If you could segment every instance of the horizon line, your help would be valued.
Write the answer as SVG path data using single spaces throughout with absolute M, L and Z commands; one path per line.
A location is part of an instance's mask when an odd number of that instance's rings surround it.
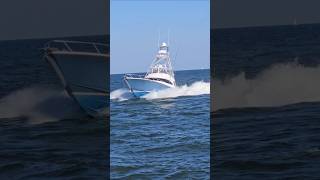
M 31 38 L 33 37 L 29 38 L 30 37 L 25 38 L 9 39 L 0 39 L 0 42 L 7 41 L 15 41 L 32 40 L 43 40 L 47 39 L 62 38 L 73 38 L 82 37 L 99 36 L 110 36 L 110 33 L 106 33 L 108 34 L 95 34 L 81 35 L 77 35 L 71 36 L 73 35 L 67 36 L 69 35 L 61 36 L 57 36 L 41 37 L 37 37 Z
M 244 25 L 246 26 L 242 26 L 226 27 L 210 27 L 210 30 L 218 30 L 229 29 L 233 29 L 250 28 L 256 28 L 269 27 L 286 26 L 292 26 L 309 25 L 314 25 L 319 24 L 320 26 L 320 22 L 316 22 L 314 23 L 306 23 L 290 24 L 275 24 L 257 25 L 248 26 Z

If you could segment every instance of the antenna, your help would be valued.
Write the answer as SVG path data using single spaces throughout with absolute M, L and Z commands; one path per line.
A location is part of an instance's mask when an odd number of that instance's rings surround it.
M 178 55 L 179 48 L 177 48 L 176 54 L 174 56 L 174 60 L 176 60 Z
M 160 28 L 158 31 L 158 48 L 160 48 Z
M 174 60 L 176 60 L 178 54 L 179 48 L 177 45 L 177 49 L 175 55 Z M 176 43 L 175 42 L 175 44 L 176 44 Z
M 167 39 L 168 43 L 167 41 L 169 48 L 170 46 L 170 29 L 168 27 L 168 41 Z

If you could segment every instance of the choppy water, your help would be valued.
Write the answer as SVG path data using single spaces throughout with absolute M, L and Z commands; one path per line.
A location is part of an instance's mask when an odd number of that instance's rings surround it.
M 320 124 L 320 104 L 319 77 L 320 69 L 318 65 L 320 61 L 320 24 L 310 25 L 285 26 L 215 30 L 214 42 L 214 62 L 216 71 L 214 85 L 214 107 L 212 129 L 213 136 L 211 149 L 213 153 L 212 160 L 212 175 L 216 179 L 319 179 L 320 155 L 319 132 Z
M 176 72 L 176 80 L 179 87 L 171 90 L 167 90 L 149 95 L 142 99 L 137 99 L 131 98 L 123 91 L 122 75 L 111 75 L 111 118 L 110 125 L 111 129 L 110 144 L 111 151 L 110 155 L 111 165 L 111 177 L 115 179 L 119 178 L 148 179 L 161 179 L 165 178 L 172 179 L 190 179 L 194 178 L 201 179 L 209 179 L 210 159 L 210 121 L 209 117 L 210 103 L 210 97 L 209 70 L 196 70 L 192 71 L 180 71 Z
M 52 178 L 63 179 L 82 178 L 91 179 L 96 178 L 105 179 L 108 174 L 108 150 L 109 150 L 107 118 L 94 119 L 87 117 L 63 90 L 57 77 L 47 62 L 42 59 L 44 53 L 41 49 L 49 39 L 44 39 L 40 40 L 32 40 L 4 41 L 0 42 L 0 139 L 1 144 L 0 149 L 0 179 L 39 179 Z M 106 43 L 107 38 L 100 36 L 98 37 L 62 38 L 69 40 L 98 41 Z

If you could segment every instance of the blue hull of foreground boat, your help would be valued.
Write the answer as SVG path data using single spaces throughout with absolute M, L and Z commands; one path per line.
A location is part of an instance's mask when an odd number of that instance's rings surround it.
M 88 93 L 90 94 L 80 93 L 73 93 L 73 97 L 80 105 L 83 110 L 88 114 L 92 116 L 97 117 L 106 115 L 107 107 L 107 99 L 108 99 L 106 94 L 94 94 Z
M 145 79 L 141 78 L 124 78 L 124 80 L 128 88 L 132 94 L 136 97 L 141 97 L 153 91 L 157 91 L 169 88 L 171 88 L 171 86 L 166 85 L 162 83 L 152 80 Z

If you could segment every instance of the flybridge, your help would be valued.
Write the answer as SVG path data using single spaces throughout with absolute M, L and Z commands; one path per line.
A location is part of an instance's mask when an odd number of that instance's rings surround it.
M 165 79 L 169 81 L 171 85 L 172 84 L 175 85 L 175 82 L 173 70 L 172 66 L 169 52 L 169 48 L 166 43 L 162 43 L 156 56 L 156 58 L 151 65 L 150 68 L 149 72 L 147 73 L 145 77 L 148 78 L 156 78 Z

